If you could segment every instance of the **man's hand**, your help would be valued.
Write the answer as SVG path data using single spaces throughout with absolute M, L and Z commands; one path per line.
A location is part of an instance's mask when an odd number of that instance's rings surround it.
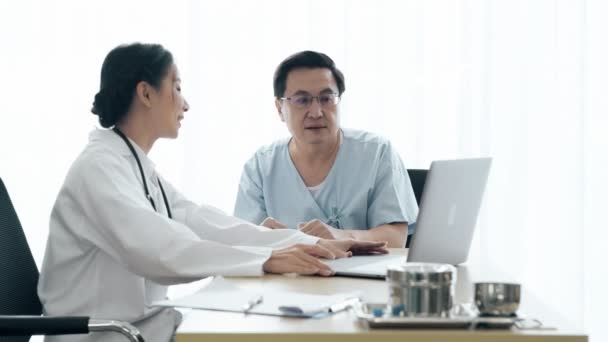
M 334 228 L 317 219 L 315 219 L 308 222 L 298 224 L 298 229 L 302 232 L 310 235 L 319 237 L 323 239 L 332 240 L 337 239 L 333 232 Z
M 279 221 L 271 217 L 266 217 L 268 218 L 264 219 L 260 225 L 271 229 L 283 229 L 288 227 Z
M 324 276 L 330 276 L 335 273 L 330 267 L 322 262 L 319 258 L 336 259 L 336 254 L 321 244 L 311 245 L 296 244 L 287 248 L 273 251 L 271 257 L 264 263 L 263 268 L 265 272 L 272 273 L 287 273 L 310 274 L 318 274 Z M 337 250 L 341 255 L 344 253 Z
M 334 253 L 337 257 L 364 254 L 388 254 L 387 244 L 386 242 L 366 241 L 359 241 L 351 239 L 337 240 L 328 240 L 322 239 L 316 244 L 322 246 Z M 340 254 L 341 251 L 344 254 Z

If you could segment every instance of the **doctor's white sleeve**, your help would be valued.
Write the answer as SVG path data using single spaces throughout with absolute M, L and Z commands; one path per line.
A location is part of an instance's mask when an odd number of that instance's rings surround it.
M 144 195 L 139 181 L 127 162 L 118 156 L 104 156 L 102 161 L 83 160 L 69 185 L 61 190 L 67 193 L 60 197 L 67 203 L 58 203 L 54 215 L 69 217 L 75 212 L 79 213 L 80 221 L 66 226 L 83 241 L 83 245 L 93 245 L 107 253 L 133 273 L 163 284 L 179 283 L 198 279 L 210 275 L 253 276 L 263 275 L 263 265 L 269 258 L 272 252 L 272 248 L 258 247 L 230 246 L 223 241 L 214 240 L 212 234 L 208 234 L 206 239 L 195 233 L 186 225 L 155 212 Z M 249 235 L 243 230 L 242 235 Z
M 316 244 L 320 239 L 292 229 L 271 229 L 253 224 L 247 221 L 228 215 L 219 209 L 208 205 L 198 205 L 188 200 L 169 183 L 163 180 L 175 219 L 182 222 L 193 230 L 202 239 L 211 240 L 231 245 L 246 246 L 261 246 L 275 248 L 282 248 L 297 244 Z

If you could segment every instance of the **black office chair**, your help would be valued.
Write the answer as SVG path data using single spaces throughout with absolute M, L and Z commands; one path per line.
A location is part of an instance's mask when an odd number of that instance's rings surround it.
M 110 320 L 93 320 L 88 317 L 73 316 L 57 317 L 42 316 L 42 307 L 37 292 L 39 273 L 17 215 L 4 184 L 0 177 L 0 342 L 16 342 L 29 341 L 31 335 L 51 335 L 84 334 L 100 331 L 113 331 L 123 334 L 131 342 L 143 342 L 144 340 L 137 329 L 129 323 Z
M 420 205 L 420 202 L 427 176 L 428 170 L 424 169 L 408 169 L 407 171 L 411 182 L 417 204 Z M 406 248 L 409 248 L 412 236 L 410 235 L 406 243 Z

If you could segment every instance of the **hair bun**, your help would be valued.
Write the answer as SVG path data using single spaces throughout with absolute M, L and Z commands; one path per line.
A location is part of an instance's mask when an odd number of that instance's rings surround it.
M 95 96 L 93 106 L 91 112 L 99 117 L 99 122 L 103 127 L 108 128 L 115 124 L 115 119 L 112 114 L 114 112 L 111 107 L 111 103 L 109 95 L 105 89 L 101 89 Z

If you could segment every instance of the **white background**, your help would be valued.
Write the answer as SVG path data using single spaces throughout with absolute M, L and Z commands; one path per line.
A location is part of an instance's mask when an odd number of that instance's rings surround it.
M 524 288 L 523 309 L 532 301 L 547 308 L 544 320 L 564 320 L 591 335 L 591 341 L 608 340 L 607 332 L 601 330 L 608 304 L 606 259 L 607 227 L 603 217 L 608 201 L 608 80 L 607 2 L 596 0 L 483 1 L 479 0 L 413 1 L 278 1 L 22 1 L 0 1 L 0 175 L 8 187 L 39 266 L 43 258 L 50 210 L 68 168 L 87 141 L 88 132 L 98 124 L 89 110 L 98 87 L 101 64 L 107 52 L 118 44 L 137 41 L 161 43 L 173 52 L 183 80 L 182 87 L 191 106 L 177 140 L 158 142 L 150 155 L 162 173 L 194 201 L 209 203 L 232 213 L 242 164 L 260 146 L 288 134 L 273 108 L 272 73 L 279 62 L 290 54 L 307 48 L 328 53 L 346 75 L 346 89 L 341 106 L 342 126 L 372 131 L 389 137 L 409 168 L 427 168 L 434 159 L 492 156 L 494 161 L 470 261 L 484 270 L 501 271 L 508 280 L 521 282 Z

